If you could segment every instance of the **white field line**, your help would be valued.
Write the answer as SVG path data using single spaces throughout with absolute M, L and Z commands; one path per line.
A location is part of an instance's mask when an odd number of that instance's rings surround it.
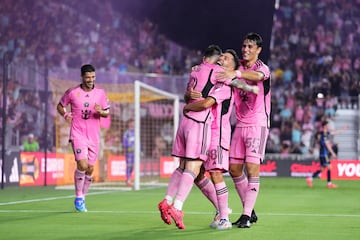
M 257 215 L 264 216 L 283 216 L 306 217 L 347 217 L 360 218 L 360 214 L 326 214 L 308 213 L 310 214 L 302 213 L 267 213 L 265 212 Z M 34 199 L 19 201 L 8 202 L 0 203 L 0 206 L 12 205 L 28 203 L 49 201 L 70 198 L 74 198 L 74 195 L 67 196 L 63 196 L 47 198 Z M 15 213 L 56 213 L 73 212 L 75 211 L 53 210 L 29 210 L 25 209 L 21 210 L 12 210 L 0 209 L 0 213 L 10 213 L 8 212 Z M 118 211 L 94 210 L 90 210 L 85 214 L 94 213 L 98 213 L 121 214 L 127 213 L 131 214 L 154 214 L 154 213 L 158 214 L 158 211 Z M 214 212 L 202 212 L 186 211 L 186 214 L 199 215 L 210 215 Z M 103 191 L 101 192 L 88 193 L 88 195 L 94 195 L 107 194 L 115 191 Z M 240 213 L 233 212 L 232 214 L 238 215 L 242 214 Z
M 19 204 L 27 203 L 38 202 L 49 201 L 61 199 L 74 198 L 74 195 L 70 195 L 68 196 L 64 196 L 54 197 L 46 198 L 34 199 L 18 201 L 8 202 L 0 203 L 0 206 L 10 205 Z M 106 194 L 114 191 L 104 191 L 102 192 L 96 192 L 86 194 L 88 195 L 93 195 Z
M 324 217 L 328 218 L 329 217 L 343 217 L 360 218 L 360 214 L 318 214 L 314 213 L 314 214 L 292 213 L 260 213 L 259 216 L 272 216 L 287 217 L 291 216 L 296 217 L 316 217 L 320 218 Z M 95 214 L 99 213 L 106 214 L 149 214 L 158 214 L 158 211 L 130 211 L 126 210 L 122 211 L 98 210 L 88 210 L 87 214 Z M 1 210 L 0 208 L 0 214 L 3 213 L 72 213 L 76 211 L 74 210 L 75 211 L 53 210 L 25 210 L 27 209 L 19 210 Z M 187 211 L 186 214 L 189 215 L 211 215 L 214 213 L 212 212 L 199 212 Z M 231 213 L 236 215 L 240 215 L 240 213 Z

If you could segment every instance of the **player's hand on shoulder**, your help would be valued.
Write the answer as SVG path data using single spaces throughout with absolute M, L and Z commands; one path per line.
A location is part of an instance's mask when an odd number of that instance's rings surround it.
M 220 82 L 222 81 L 226 81 L 228 79 L 232 79 L 236 77 L 236 75 L 235 71 L 225 70 L 223 71 L 217 71 L 216 74 L 216 80 Z

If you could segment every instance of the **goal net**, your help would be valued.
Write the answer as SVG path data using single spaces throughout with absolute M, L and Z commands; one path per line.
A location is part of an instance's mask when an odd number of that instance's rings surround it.
M 151 182 L 160 183 L 160 177 L 168 174 L 174 166 L 175 161 L 171 155 L 171 151 L 179 120 L 179 97 L 135 80 L 134 88 L 135 90 L 134 98 L 135 140 L 135 148 L 134 189 L 139 191 L 141 183 L 147 183 Z
M 101 119 L 101 141 L 98 159 L 93 173 L 94 183 L 91 188 L 110 189 L 124 188 L 138 190 L 143 187 L 160 185 L 167 183 L 167 179 L 175 168 L 177 160 L 171 156 L 172 147 L 179 120 L 179 96 L 164 91 L 139 81 L 128 83 L 98 84 L 105 89 L 111 105 L 110 116 L 105 119 Z M 61 166 L 65 174 L 57 179 L 57 185 L 72 187 L 73 179 L 73 173 L 75 166 L 71 146 L 68 142 L 68 137 L 70 129 L 70 125 L 58 113 L 55 117 L 56 145 L 55 150 L 57 159 L 64 159 L 64 166 Z M 135 126 L 134 164 L 131 179 L 134 186 L 130 187 L 125 183 L 127 167 L 125 159 L 125 147 L 123 143 L 124 134 L 128 129 L 128 123 L 133 119 Z M 55 79 L 50 79 L 54 104 L 58 102 L 63 93 L 69 88 L 79 84 L 78 82 Z

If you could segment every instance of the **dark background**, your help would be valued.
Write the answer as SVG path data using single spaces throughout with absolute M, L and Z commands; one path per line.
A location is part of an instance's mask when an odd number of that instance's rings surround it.
M 262 60 L 267 61 L 269 54 L 270 39 L 273 20 L 275 0 L 226 0 L 222 1 L 208 0 L 129 0 L 122 1 L 116 0 L 113 2 L 114 8 L 141 21 L 147 18 L 158 25 L 159 32 L 164 34 L 170 39 L 179 44 L 191 49 L 198 49 L 203 50 L 210 44 L 219 44 L 223 49 L 234 48 L 241 56 L 241 51 L 242 40 L 245 34 L 249 32 L 257 32 L 263 37 L 264 43 L 262 54 L 259 56 Z

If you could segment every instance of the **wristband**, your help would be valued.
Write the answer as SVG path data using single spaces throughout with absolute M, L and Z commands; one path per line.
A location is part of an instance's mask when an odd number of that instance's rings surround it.
M 241 71 L 237 70 L 235 72 L 235 77 L 239 79 L 243 76 L 242 75 Z
M 66 112 L 65 114 L 64 112 L 63 118 L 64 116 L 65 121 L 67 117 L 72 115 L 72 113 L 70 112 Z

